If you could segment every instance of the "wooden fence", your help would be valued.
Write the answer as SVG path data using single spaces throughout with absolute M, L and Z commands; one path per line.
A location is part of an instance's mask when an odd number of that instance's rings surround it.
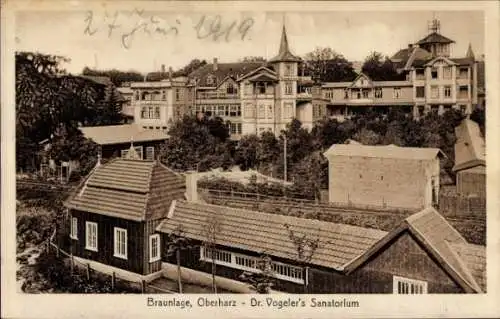
M 164 288 L 157 287 L 145 281 L 146 280 L 136 281 L 130 280 L 130 278 L 122 275 L 118 272 L 113 272 L 109 275 L 96 269 L 91 267 L 91 263 L 85 263 L 81 262 L 74 258 L 72 254 L 67 252 L 62 249 L 56 244 L 54 243 L 54 239 L 56 235 L 56 228 L 50 237 L 47 241 L 47 247 L 46 245 L 47 252 L 50 252 L 50 248 L 55 249 L 56 255 L 58 258 L 62 256 L 69 258 L 70 272 L 73 277 L 76 268 L 84 269 L 87 280 L 90 281 L 92 272 L 95 272 L 105 276 L 109 276 L 111 284 L 112 289 L 114 290 L 116 286 L 116 280 L 119 279 L 126 282 L 131 285 L 139 286 L 141 289 L 141 293 L 147 293 L 147 288 L 151 288 L 155 291 L 168 294 L 172 294 L 177 293 L 176 291 L 168 290 Z

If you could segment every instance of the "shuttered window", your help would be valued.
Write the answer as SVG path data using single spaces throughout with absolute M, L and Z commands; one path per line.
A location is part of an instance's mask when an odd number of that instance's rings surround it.
M 114 230 L 114 256 L 117 257 L 127 259 L 127 230 L 125 229 L 115 227 Z
M 87 250 L 98 251 L 98 240 L 97 223 L 91 222 L 86 222 L 86 247 L 85 247 Z

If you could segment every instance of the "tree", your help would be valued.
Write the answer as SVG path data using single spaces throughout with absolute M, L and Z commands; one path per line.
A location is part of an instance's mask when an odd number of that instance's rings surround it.
M 256 262 L 256 267 L 259 272 L 243 272 L 239 278 L 243 281 L 249 283 L 253 289 L 257 291 L 257 293 L 262 294 L 268 294 L 271 288 L 274 284 L 275 273 L 272 269 L 272 260 L 270 256 L 264 253 L 262 253 L 259 258 Z
M 301 189 L 301 193 L 311 192 L 311 197 L 318 201 L 321 199 L 321 189 L 327 185 L 328 175 L 328 160 L 322 155 L 320 151 L 316 151 L 307 156 L 296 165 L 295 164 L 292 176 L 294 177 L 294 185 L 297 189 Z
M 258 145 L 256 157 L 257 157 L 257 161 L 259 166 L 259 170 L 266 166 L 268 170 L 271 171 L 272 165 L 277 161 L 280 154 L 279 143 L 275 135 L 271 132 L 263 132 L 260 137 L 260 141 Z
M 212 285 L 214 293 L 217 293 L 216 279 L 216 265 L 214 256 L 217 242 L 217 236 L 221 231 L 221 224 L 219 219 L 217 215 L 213 215 L 206 218 L 205 226 L 203 230 L 203 235 L 204 239 L 203 243 L 205 255 L 205 258 L 210 260 L 212 265 L 211 269 L 212 275 Z
M 305 67 L 307 74 L 313 77 L 313 78 L 322 82 L 335 82 L 350 81 L 354 80 L 357 75 L 351 63 L 340 54 L 328 47 L 322 48 L 316 46 L 315 50 L 305 55 Z
M 126 83 L 135 82 L 141 82 L 144 80 L 144 76 L 140 73 L 136 71 L 131 70 L 127 71 L 122 71 L 114 69 L 108 70 L 98 70 L 92 69 L 88 67 L 84 67 L 82 71 L 82 75 L 91 76 L 104 76 L 110 78 L 111 82 L 118 88 Z
M 291 240 L 296 250 L 296 254 L 294 257 L 302 268 L 303 278 L 307 277 L 303 272 L 308 271 L 307 264 L 311 262 L 320 244 L 319 234 L 321 231 L 319 228 L 317 234 L 314 238 L 310 238 L 307 234 L 299 234 L 295 232 L 289 224 L 283 224 L 288 234 L 289 239 Z M 308 291 L 307 285 L 307 281 L 304 279 L 304 292 L 307 293 Z
M 186 76 L 207 64 L 207 60 L 192 59 L 187 65 L 180 69 L 175 72 L 174 71 L 174 76 Z
M 374 51 L 366 58 L 362 67 L 362 72 L 372 79 L 374 81 L 389 81 L 404 80 L 406 75 L 398 73 L 395 66 L 387 56 L 383 57 L 382 53 Z
M 257 158 L 257 154 L 260 142 L 258 137 L 253 134 L 251 135 L 246 135 L 242 137 L 238 143 L 235 154 L 235 164 L 239 165 L 242 170 L 246 170 L 252 168 L 254 168 L 257 164 L 258 159 Z
M 182 279 L 181 270 L 180 255 L 182 251 L 191 249 L 194 247 L 191 242 L 189 238 L 186 237 L 182 227 L 182 225 L 178 225 L 174 231 L 168 236 L 167 241 L 167 256 L 171 256 L 175 254 L 176 258 L 177 269 L 178 277 L 178 287 L 179 293 L 183 293 L 182 286 Z

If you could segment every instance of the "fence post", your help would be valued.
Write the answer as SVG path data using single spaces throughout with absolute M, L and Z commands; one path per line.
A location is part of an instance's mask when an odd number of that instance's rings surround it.
M 87 263 L 86 276 L 87 274 L 87 280 L 90 280 L 90 265 L 91 264 Z
M 111 284 L 113 291 L 115 288 L 115 280 L 116 282 L 115 272 L 112 272 Z
M 141 290 L 144 295 L 146 288 L 146 284 L 145 280 L 142 280 L 141 283 Z

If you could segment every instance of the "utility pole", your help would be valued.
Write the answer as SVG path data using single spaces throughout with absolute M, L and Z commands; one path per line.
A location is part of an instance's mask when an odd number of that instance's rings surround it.
M 284 180 L 286 183 L 287 179 L 287 138 L 285 133 L 284 135 Z

